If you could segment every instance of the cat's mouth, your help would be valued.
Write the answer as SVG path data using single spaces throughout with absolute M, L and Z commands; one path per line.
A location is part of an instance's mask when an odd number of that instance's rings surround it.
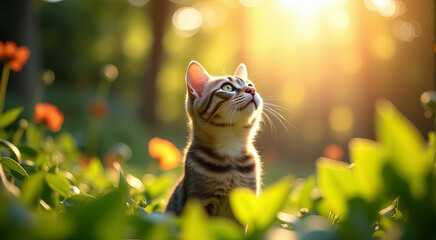
M 253 96 L 252 100 L 247 103 L 244 107 L 240 108 L 240 110 L 243 110 L 244 109 L 252 103 L 253 103 L 256 110 L 258 107 L 254 97 Z

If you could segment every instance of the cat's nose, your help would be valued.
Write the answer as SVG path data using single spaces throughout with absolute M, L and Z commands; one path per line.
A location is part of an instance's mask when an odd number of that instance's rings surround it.
M 255 89 L 253 87 L 249 87 L 245 90 L 246 93 L 250 93 L 253 97 L 255 94 Z

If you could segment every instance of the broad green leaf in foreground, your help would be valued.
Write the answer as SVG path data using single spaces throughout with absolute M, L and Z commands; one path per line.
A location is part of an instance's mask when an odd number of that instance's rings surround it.
M 283 206 L 288 197 L 292 181 L 291 177 L 286 177 L 281 180 L 262 192 L 258 198 L 252 190 L 245 188 L 237 188 L 230 193 L 230 204 L 236 218 L 244 225 L 249 225 L 248 230 L 249 232 L 255 230 L 263 230 L 268 227 L 270 223 L 274 220 L 278 212 Z
M 185 206 L 183 215 L 182 220 L 183 220 L 181 230 L 181 238 L 179 238 L 183 240 L 200 239 L 205 239 L 203 240 L 214 239 L 209 230 L 209 226 L 207 223 L 207 217 L 204 209 L 198 201 L 194 200 L 189 200 Z
M 12 175 L 18 179 L 18 180 L 23 181 L 27 178 L 29 178 L 29 176 L 22 166 L 19 163 L 12 159 L 7 157 L 2 157 L 0 161 L 2 166 L 4 170 Z
M 243 225 L 252 224 L 257 215 L 256 210 L 257 212 L 257 201 L 255 193 L 251 190 L 247 188 L 238 188 L 233 190 L 230 194 L 229 198 L 232 210 L 235 216 Z
M 24 181 L 22 186 L 21 189 L 21 200 L 26 204 L 31 205 L 35 205 L 39 202 L 39 198 L 41 194 L 44 181 L 46 173 L 44 172 L 40 172 L 29 176 L 29 178 Z
M 352 171 L 346 163 L 341 162 L 325 158 L 319 158 L 317 162 L 318 184 L 322 191 L 326 200 L 332 209 L 336 214 L 342 215 L 346 215 L 348 211 L 347 204 L 347 200 L 351 197 L 357 195 L 358 191 L 358 187 L 354 176 Z
M 425 194 L 425 178 L 426 174 L 432 166 L 433 161 L 426 156 L 424 156 L 425 146 L 423 138 L 417 128 L 404 116 L 394 107 L 392 103 L 387 100 L 379 100 L 376 105 L 376 131 L 378 140 L 385 145 L 388 159 L 401 176 L 409 180 L 410 184 L 409 187 L 415 198 L 419 198 Z
M 350 158 L 352 163 L 354 163 L 354 171 L 356 178 L 357 183 L 362 191 L 363 196 L 371 200 L 375 198 L 382 189 L 383 185 L 382 173 L 382 169 L 385 163 L 384 152 L 383 145 L 377 142 L 366 139 L 356 138 L 349 141 Z
M 2 115 L 0 118 L 0 128 L 4 128 L 8 126 L 14 122 L 19 116 L 23 110 L 23 108 L 22 107 L 19 107 L 11 109 L 4 113 Z
M 231 240 L 236 239 L 243 239 L 244 234 L 243 232 L 243 228 L 235 223 L 235 222 L 228 219 L 222 218 L 211 218 L 209 223 L 209 228 L 211 232 L 218 239 L 227 239 Z
M 66 197 L 70 196 L 72 194 L 70 189 L 68 180 L 65 177 L 50 173 L 48 173 L 47 175 L 46 173 L 45 179 L 50 188 L 55 191 L 58 192 L 60 196 Z
M 75 209 L 71 214 L 74 220 L 76 230 L 71 238 L 72 239 L 122 239 L 124 233 L 126 221 L 125 215 L 124 213 L 126 208 L 125 201 L 125 193 L 119 189 L 115 189 L 114 191 L 110 192 Z
M 311 199 L 311 194 L 316 185 L 316 180 L 315 176 L 311 176 L 306 179 L 298 179 L 294 182 L 289 198 L 289 203 L 290 207 L 293 211 L 297 211 L 301 209 L 302 208 L 312 209 L 313 207 L 313 199 Z
M 256 224 L 258 228 L 263 229 L 269 226 L 276 216 L 279 211 L 283 206 L 285 202 L 288 198 L 292 182 L 292 177 L 285 177 L 261 193 L 259 199 L 258 198 Z

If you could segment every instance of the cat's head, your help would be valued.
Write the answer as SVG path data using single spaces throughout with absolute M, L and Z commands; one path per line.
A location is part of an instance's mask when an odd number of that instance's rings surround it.
M 253 83 L 247 79 L 247 69 L 244 64 L 240 64 L 236 70 L 234 76 L 216 77 L 212 77 L 197 61 L 191 61 L 188 67 L 186 75 L 187 93 L 187 104 L 186 102 L 187 111 L 192 121 L 197 125 L 216 127 L 250 128 L 258 124 L 263 105 L 263 101 Z

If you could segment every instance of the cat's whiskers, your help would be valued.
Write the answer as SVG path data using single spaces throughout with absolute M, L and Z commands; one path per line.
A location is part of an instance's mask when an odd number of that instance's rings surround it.
M 267 112 L 262 112 L 263 116 L 265 116 L 270 126 L 270 130 L 272 133 L 274 129 L 274 132 L 276 140 L 277 142 L 277 130 L 275 124 L 271 119 L 266 113 Z M 263 120 L 263 121 L 265 124 L 267 123 Z
M 285 122 L 294 128 L 296 127 L 292 124 L 280 113 L 272 107 L 270 106 L 264 105 L 264 110 L 276 118 L 286 130 L 287 131 L 288 131 L 288 127 L 287 129 Z
M 276 108 L 279 110 L 289 113 L 290 113 L 292 112 L 288 109 L 279 105 L 267 102 L 264 101 L 264 105 L 265 105 Z
M 229 136 L 231 136 L 233 132 L 232 131 L 232 125 L 234 114 L 236 113 L 238 106 L 236 102 L 235 104 L 231 110 L 229 115 L 227 116 L 230 118 L 227 118 L 226 121 L 227 123 L 227 119 L 229 119 L 228 124 L 227 127 L 228 125 L 228 130 Z

